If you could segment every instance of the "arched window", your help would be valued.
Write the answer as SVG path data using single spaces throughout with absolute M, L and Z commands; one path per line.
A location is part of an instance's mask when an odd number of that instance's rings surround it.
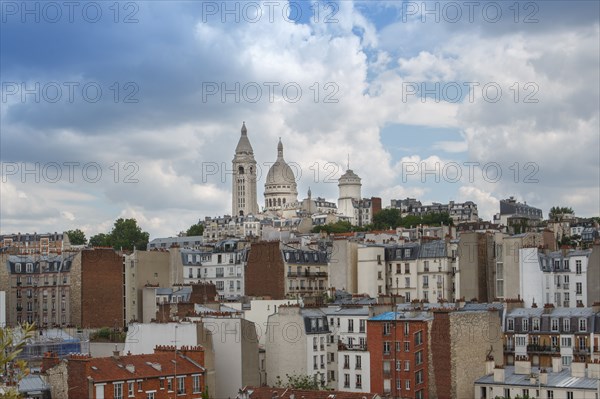
M 279 208 L 281 205 L 281 198 L 278 198 L 277 201 Z
M 286 203 L 286 199 L 284 197 L 283 199 L 283 205 L 287 204 Z
M 240 175 L 243 175 L 244 173 L 244 168 L 243 166 L 239 166 L 238 171 Z

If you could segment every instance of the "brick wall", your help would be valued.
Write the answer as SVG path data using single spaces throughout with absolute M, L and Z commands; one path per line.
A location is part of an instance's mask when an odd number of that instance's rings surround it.
M 121 255 L 111 249 L 82 250 L 81 279 L 81 326 L 85 328 L 118 327 L 123 327 L 124 317 L 123 268 Z
M 251 244 L 248 260 L 245 273 L 245 292 L 247 296 L 262 297 L 270 297 L 273 299 L 285 299 L 285 273 L 283 260 L 278 241 L 264 241 Z

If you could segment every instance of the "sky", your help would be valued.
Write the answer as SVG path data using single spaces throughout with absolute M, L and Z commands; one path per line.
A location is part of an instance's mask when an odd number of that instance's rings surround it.
M 277 141 L 282 138 L 285 159 L 295 171 L 300 199 L 305 198 L 309 187 L 314 195 L 337 201 L 337 178 L 349 167 L 362 178 L 362 196 L 380 196 L 385 207 L 394 199 L 413 197 L 424 203 L 474 200 L 482 218 L 489 220 L 499 209 L 499 200 L 510 196 L 542 209 L 546 216 L 551 206 L 571 206 L 578 216 L 600 216 L 600 3 L 596 1 L 273 1 L 242 1 L 0 2 L 0 156 L 1 160 L 0 233 L 51 232 L 80 228 L 89 236 L 110 230 L 117 217 L 134 217 L 151 238 L 173 236 L 205 217 L 231 214 L 231 162 L 244 120 L 259 168 L 258 201 L 262 207 L 265 175 L 277 155 Z

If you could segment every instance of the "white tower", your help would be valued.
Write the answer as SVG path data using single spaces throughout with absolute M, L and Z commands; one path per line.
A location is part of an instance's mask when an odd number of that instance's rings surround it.
M 338 212 L 343 215 L 351 218 L 351 221 L 354 225 L 355 212 L 353 202 L 353 200 L 361 200 L 361 178 L 350 169 L 338 179 L 339 196 L 338 201 Z
M 254 157 L 253 150 L 247 135 L 247 130 L 244 122 L 241 129 L 241 136 L 237 145 L 234 158 L 232 162 L 233 175 L 232 184 L 232 216 L 245 216 L 251 214 L 258 214 L 257 192 L 256 187 L 257 180 L 256 169 L 256 162 Z

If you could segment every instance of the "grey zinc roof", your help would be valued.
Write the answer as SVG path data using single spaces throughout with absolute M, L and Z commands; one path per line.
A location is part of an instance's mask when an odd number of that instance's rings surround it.
M 43 379 L 42 379 L 40 375 L 27 375 L 19 382 L 18 387 L 19 392 L 27 394 L 34 394 L 38 392 L 40 393 L 44 391 L 50 391 L 50 385 L 45 383 Z
M 561 372 L 555 373 L 548 369 L 548 382 L 544 386 L 545 389 L 550 388 L 568 387 L 574 389 L 582 389 L 597 390 L 598 379 L 583 377 L 572 377 L 570 368 L 564 368 Z M 529 375 L 517 374 L 514 373 L 514 366 L 505 366 L 505 383 L 494 382 L 494 378 L 493 374 L 487 375 L 476 380 L 474 384 L 485 385 L 501 385 L 528 386 L 534 388 L 538 386 L 537 382 L 531 383 Z M 538 371 L 537 367 L 532 367 L 532 372 L 537 373 Z
M 435 240 L 437 241 L 427 242 L 421 245 L 421 248 L 419 252 L 419 258 L 433 258 L 446 257 L 446 246 L 445 241 L 441 240 Z
M 349 307 L 331 306 L 327 306 L 329 307 L 322 308 L 323 312 L 328 316 L 344 315 L 345 316 L 369 316 L 369 309 L 366 307 Z
M 398 312 L 388 312 L 380 314 L 369 319 L 373 321 L 383 321 L 406 320 L 429 320 L 433 318 L 432 313 L 427 311 L 400 311 Z

